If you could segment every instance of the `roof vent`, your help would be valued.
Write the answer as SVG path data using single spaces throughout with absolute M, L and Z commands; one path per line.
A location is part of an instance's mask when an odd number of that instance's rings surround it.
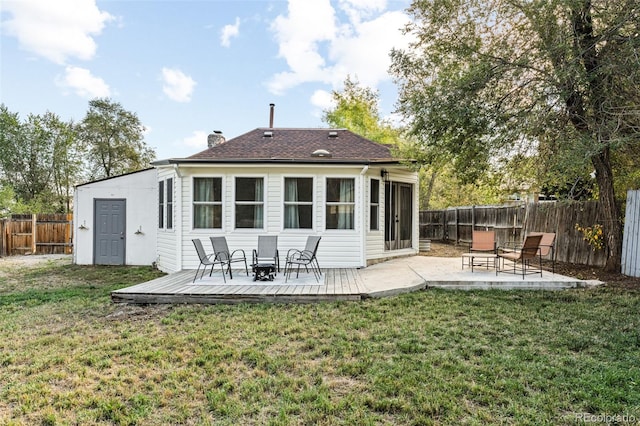
M 263 136 L 263 137 L 268 138 L 272 138 L 273 136 L 273 132 L 271 131 L 264 131 Z
M 337 138 L 338 136 L 338 132 L 336 131 L 329 131 L 329 138 Z
M 324 149 L 318 149 L 311 154 L 312 157 L 320 157 L 331 158 L 332 156 L 332 154 L 328 151 Z

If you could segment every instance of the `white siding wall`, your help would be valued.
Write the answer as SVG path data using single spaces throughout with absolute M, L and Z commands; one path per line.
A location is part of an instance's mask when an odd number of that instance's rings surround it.
M 157 231 L 157 264 L 159 269 L 165 272 L 172 272 L 179 271 L 181 267 L 180 263 L 179 236 L 181 233 L 181 214 L 180 195 L 184 184 L 172 167 L 170 168 L 159 168 L 157 179 L 165 182 L 165 193 L 166 191 L 166 179 L 173 178 L 173 229 L 168 229 L 164 228 Z M 157 225 L 159 211 L 157 194 L 158 190 L 156 186 L 156 200 L 154 206 L 148 206 L 149 210 L 154 209 Z
M 376 259 L 380 259 L 385 257 L 384 243 L 385 227 L 384 219 L 385 209 L 385 184 L 380 175 L 380 169 L 376 168 L 369 171 L 367 175 L 366 190 L 366 211 L 365 215 L 366 221 L 366 239 L 365 243 L 367 260 Z M 371 196 L 370 191 L 370 183 L 371 179 L 378 179 L 379 183 L 379 199 L 378 230 L 370 231 L 370 219 L 369 212 Z
M 394 250 L 385 250 L 384 237 L 385 239 L 385 183 L 380 179 L 379 230 L 375 231 L 369 231 L 369 218 L 370 186 L 369 182 L 371 178 L 380 178 L 381 168 L 371 168 L 367 174 L 366 192 L 367 190 L 366 203 L 367 211 L 365 215 L 366 221 L 366 258 L 368 263 L 381 260 L 400 256 L 417 254 L 419 250 L 419 207 L 418 178 L 417 173 L 403 170 L 390 170 L 388 177 L 389 181 L 408 183 L 413 185 L 412 240 L 412 248 L 408 249 Z
M 151 265 L 156 259 L 157 214 L 148 207 L 157 205 L 157 185 L 156 170 L 152 169 L 77 186 L 74 197 L 74 264 L 93 264 L 94 238 L 94 199 L 126 199 L 126 234 L 125 261 L 127 265 Z
M 414 240 L 415 249 L 388 252 L 384 251 L 384 182 L 380 182 L 381 201 L 379 210 L 380 230 L 369 232 L 369 177 L 380 177 L 380 168 L 372 169 L 361 175 L 363 168 L 351 166 L 333 167 L 329 173 L 326 168 L 303 165 L 292 165 L 287 167 L 242 165 L 218 167 L 181 165 L 175 178 L 174 232 L 158 231 L 158 256 L 160 269 L 169 272 L 184 269 L 195 269 L 199 263 L 192 241 L 195 237 L 201 239 L 207 252 L 212 252 L 209 236 L 226 236 L 230 250 L 243 249 L 250 262 L 252 251 L 256 247 L 259 235 L 277 235 L 282 267 L 288 249 L 304 247 L 308 235 L 322 235 L 318 253 L 318 259 L 321 267 L 364 267 L 370 259 L 382 259 L 402 254 L 417 253 L 418 239 L 417 186 L 414 186 L 415 202 L 414 226 L 416 230 Z M 314 179 L 313 229 L 284 230 L 284 177 L 309 177 Z M 355 221 L 353 230 L 327 230 L 325 226 L 326 177 L 342 177 L 355 179 Z M 193 177 L 220 177 L 222 181 L 222 229 L 192 229 Z M 239 177 L 263 177 L 265 185 L 264 229 L 235 229 L 235 179 Z M 392 175 L 394 180 L 418 184 L 415 173 L 399 172 Z M 159 168 L 159 180 L 174 175 L 174 168 Z
M 292 248 L 303 249 L 308 235 L 322 235 L 318 253 L 319 264 L 323 267 L 356 267 L 363 266 L 362 232 L 363 228 L 362 209 L 358 202 L 361 195 L 361 183 L 360 173 L 363 168 L 355 167 L 333 168 L 331 174 L 326 175 L 326 169 L 315 167 L 293 165 L 288 167 L 241 166 L 231 167 L 200 167 L 180 168 L 183 182 L 183 200 L 182 204 L 183 228 L 182 247 L 182 269 L 195 269 L 199 262 L 191 240 L 196 237 L 201 239 L 207 251 L 212 252 L 209 237 L 215 235 L 225 235 L 231 250 L 244 249 L 249 260 L 260 235 L 277 235 L 282 267 L 288 249 Z M 223 229 L 195 230 L 192 226 L 192 187 L 193 177 L 207 177 L 222 177 L 223 191 Z M 356 205 L 354 230 L 325 230 L 325 180 L 326 176 L 355 178 Z M 265 216 L 264 229 L 235 229 L 234 217 L 235 181 L 236 176 L 253 177 L 263 177 L 265 181 Z M 313 229 L 294 230 L 284 229 L 283 213 L 284 209 L 284 177 L 310 177 L 314 179 L 314 208 Z

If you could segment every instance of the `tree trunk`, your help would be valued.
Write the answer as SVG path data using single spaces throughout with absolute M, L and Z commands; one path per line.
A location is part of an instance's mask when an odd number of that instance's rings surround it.
M 598 183 L 599 191 L 599 200 L 602 217 L 603 230 L 605 239 L 604 244 L 604 248 L 607 252 L 607 258 L 604 270 L 612 272 L 620 272 L 621 268 L 622 238 L 623 234 L 620 219 L 620 209 L 616 201 L 613 183 L 613 174 L 609 160 L 609 149 L 605 149 L 599 154 L 595 156 L 591 159 L 596 172 L 596 179 Z
M 591 157 L 591 162 L 595 169 L 599 192 L 599 199 L 602 215 L 604 238 L 604 247 L 607 257 L 605 271 L 619 272 L 621 268 L 622 236 L 621 214 L 615 198 L 613 170 L 611 166 L 610 149 L 606 143 L 601 149 L 602 141 L 611 141 L 610 134 L 605 135 L 608 118 L 604 113 L 607 97 L 606 93 L 603 89 L 606 85 L 600 70 L 600 61 L 597 48 L 597 38 L 594 32 L 592 13 L 592 0 L 581 0 L 580 4 L 576 2 L 573 17 L 573 33 L 576 56 L 580 58 L 583 66 L 587 83 L 585 91 L 574 86 L 566 102 L 571 120 L 578 131 L 586 138 L 591 138 L 594 147 L 598 147 L 599 152 Z M 591 118 L 589 110 L 594 114 Z
M 437 170 L 433 169 L 427 185 L 427 189 L 425 199 L 425 205 L 424 209 L 426 210 L 429 209 L 430 204 L 430 200 L 432 195 L 434 185 L 437 174 Z

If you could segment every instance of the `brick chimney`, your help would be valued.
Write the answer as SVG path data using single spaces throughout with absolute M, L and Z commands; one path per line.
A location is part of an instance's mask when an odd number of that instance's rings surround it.
M 222 133 L 222 131 L 216 130 L 211 134 L 209 134 L 207 140 L 209 149 L 210 148 L 219 145 L 225 142 L 226 140 Z

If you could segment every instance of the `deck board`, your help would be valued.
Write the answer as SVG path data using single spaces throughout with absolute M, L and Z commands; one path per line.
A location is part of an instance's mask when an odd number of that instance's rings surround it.
M 309 273 L 301 271 L 300 278 L 290 277 L 286 283 L 257 282 L 239 285 L 229 279 L 224 283 L 220 274 L 204 278 L 211 283 L 193 282 L 195 270 L 184 270 L 129 287 L 113 291 L 111 295 L 113 302 L 120 303 L 222 303 L 265 302 L 309 303 L 315 301 L 338 300 L 359 300 L 363 297 L 361 293 L 364 288 L 359 282 L 359 273 L 357 269 L 323 269 L 319 285 L 310 285 Z M 279 275 L 280 280 L 285 275 Z

